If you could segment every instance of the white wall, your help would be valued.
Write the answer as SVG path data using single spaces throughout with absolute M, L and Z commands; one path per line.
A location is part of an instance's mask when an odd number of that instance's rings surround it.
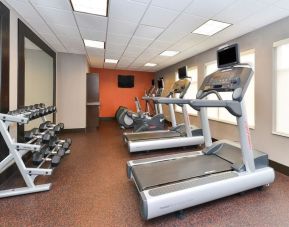
M 272 101 L 273 87 L 272 83 L 273 77 L 273 50 L 272 46 L 275 41 L 281 40 L 289 37 L 289 18 L 284 19 L 279 21 L 265 27 L 259 29 L 227 43 L 239 43 L 240 51 L 255 49 L 255 129 L 251 130 L 252 140 L 255 149 L 263 151 L 269 154 L 270 159 L 279 163 L 289 166 L 289 138 L 272 134 L 272 123 L 273 105 Z M 198 66 L 198 80 L 199 86 L 202 81 L 205 71 L 204 64 L 216 59 L 216 47 L 200 54 L 169 67 L 156 73 L 157 76 L 165 76 L 166 80 L 172 83 L 174 79 L 172 75 L 181 66 L 186 65 L 189 67 L 194 66 Z M 239 141 L 239 136 L 235 126 L 233 125 L 214 121 L 210 121 L 210 124 L 213 136 L 218 139 L 227 138 L 235 141 Z M 194 124 L 199 125 L 199 120 L 195 117 L 191 117 L 191 120 Z M 176 115 L 180 118 L 180 113 Z M 284 103 L 284 105 L 288 105 L 288 103 Z
M 56 117 L 58 122 L 63 122 L 66 129 L 83 128 L 87 127 L 86 126 L 86 74 L 88 71 L 86 56 L 84 55 L 71 54 L 61 53 L 57 53 L 57 92 L 56 101 L 58 110 Z

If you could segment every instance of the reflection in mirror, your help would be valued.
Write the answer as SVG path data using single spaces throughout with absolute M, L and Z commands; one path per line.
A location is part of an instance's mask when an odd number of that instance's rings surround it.
M 53 105 L 53 68 L 53 58 L 27 38 L 26 37 L 24 42 L 25 50 L 24 48 L 25 66 L 25 95 L 24 104 L 25 106 L 32 105 L 39 103 L 43 103 L 47 106 Z M 28 124 L 26 124 L 24 129 L 25 131 L 39 126 L 42 122 L 41 118 L 32 121 Z M 46 116 L 46 120 L 53 121 L 53 115 L 49 114 L 51 115 Z

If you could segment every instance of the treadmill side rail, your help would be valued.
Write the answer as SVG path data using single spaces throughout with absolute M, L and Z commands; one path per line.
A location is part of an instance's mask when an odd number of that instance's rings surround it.
M 202 136 L 195 136 L 193 137 L 176 137 L 164 139 L 141 141 L 128 141 L 127 143 L 129 150 L 129 152 L 137 152 L 149 150 L 156 150 L 160 149 L 169 148 L 181 147 L 197 145 L 205 143 L 204 142 L 204 137 Z
M 213 178 L 211 183 L 206 182 L 197 186 L 189 187 L 185 189 L 174 191 L 168 193 L 164 193 L 160 195 L 152 196 L 154 190 L 159 190 L 162 188 L 151 189 L 140 192 L 141 204 L 141 213 L 146 220 L 180 210 L 211 201 L 245 191 L 251 189 L 266 185 L 271 183 L 274 181 L 275 175 L 274 171 L 271 167 L 268 167 L 257 170 L 252 173 L 245 172 L 241 173 L 236 173 L 237 177 L 230 176 L 226 179 L 220 180 L 216 179 L 214 182 Z M 182 183 L 182 182 L 177 183 L 166 186 L 173 188 Z

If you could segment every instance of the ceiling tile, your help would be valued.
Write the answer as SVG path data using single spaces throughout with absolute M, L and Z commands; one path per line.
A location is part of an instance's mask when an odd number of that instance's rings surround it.
M 47 25 L 42 18 L 39 17 L 38 19 L 27 17 L 26 18 L 27 21 L 33 29 L 39 33 L 51 33 L 51 30 Z
M 150 46 L 150 48 L 154 49 L 165 50 L 171 46 L 172 44 L 170 42 L 166 42 L 160 41 L 157 39 L 157 40 L 153 42 Z
M 140 54 L 140 53 L 144 51 L 145 47 L 130 45 L 129 44 L 125 51 L 125 53 L 127 52 L 131 53 L 129 52 L 135 52 L 136 56 Z
M 134 35 L 134 36 L 148 39 L 155 39 L 158 35 L 159 37 L 160 33 L 165 29 L 150 26 L 144 25 L 140 25 L 137 29 Z
M 135 2 L 127 0 L 112 0 L 114 1 L 110 1 L 109 10 L 109 14 L 108 14 L 110 18 L 115 19 L 126 22 L 138 23 L 145 11 L 147 6 L 144 4 L 139 2 Z
M 52 8 L 38 7 L 36 7 L 36 8 L 40 14 L 41 15 L 42 15 L 49 25 L 50 24 L 57 24 L 67 26 L 76 26 L 74 18 L 72 11 L 60 10 Z
M 278 7 L 289 10 L 289 1 L 287 0 L 280 0 L 278 1 L 274 4 Z
M 169 28 L 170 29 L 164 30 L 166 31 L 162 33 L 158 38 L 158 40 L 164 42 L 168 42 L 172 44 L 176 42 L 188 34 L 187 32 L 182 32 L 174 33 L 174 31 L 173 30 Z
M 152 42 L 153 41 L 152 39 L 148 39 L 142 38 L 135 36 L 133 36 L 132 39 L 131 39 L 129 44 L 132 45 L 136 46 L 145 47 L 149 46 Z
M 238 0 L 238 1 L 221 12 L 213 17 L 211 18 L 217 20 L 218 20 L 223 22 L 235 24 L 259 11 L 260 12 L 265 9 L 266 6 L 269 7 L 265 4 L 257 1 L 247 0 Z
M 193 31 L 201 25 L 207 21 L 207 19 L 206 18 L 193 15 L 185 13 L 183 13 L 168 27 L 170 28 L 168 28 L 170 32 L 179 33 L 189 33 Z
M 91 30 L 106 32 L 107 30 L 107 17 L 100 16 L 89 14 L 74 12 L 75 17 L 78 25 L 80 28 L 93 29 Z
M 105 51 L 105 58 L 112 59 L 117 59 L 117 60 L 121 58 L 119 57 L 121 57 L 123 52 L 119 52 L 109 51 Z
M 134 58 L 136 58 L 140 53 L 141 52 L 131 51 L 127 51 L 127 50 L 123 53 L 123 57 Z
M 138 24 L 134 23 L 124 22 L 117 20 L 111 19 L 109 20 L 108 29 L 108 36 L 111 32 L 111 34 L 114 34 L 126 36 L 132 36 L 135 31 Z
M 208 37 L 202 35 L 194 34 L 189 34 L 170 48 L 175 50 L 182 51 L 193 46 L 194 46 L 207 39 Z
M 42 39 L 45 40 L 49 45 L 49 46 L 53 47 L 56 51 L 61 52 L 67 52 L 66 48 L 64 46 L 57 38 L 53 33 L 41 33 L 40 36 L 44 38 Z
M 125 47 L 128 43 L 131 37 L 132 36 L 117 35 L 119 34 L 108 33 L 107 36 L 107 44 L 111 43 L 121 45 L 125 45 Z
M 29 18 L 36 20 L 41 20 L 41 18 L 37 12 L 33 7 L 28 1 L 10 0 L 8 1 L 7 1 L 9 5 L 15 9 L 24 19 Z
M 186 8 L 185 12 L 188 13 L 203 17 L 208 19 L 215 15 L 227 7 L 237 1 L 235 0 L 223 0 L 219 1 L 213 0 L 194 0 L 190 6 Z
M 84 48 L 84 45 L 82 40 L 79 36 L 79 38 L 66 36 L 58 36 L 58 37 L 61 41 L 67 50 L 69 52 L 74 51 L 78 51 L 82 50 L 83 52 Z
M 126 49 L 126 45 L 121 45 L 117 43 L 113 43 L 111 41 L 110 43 L 106 43 L 106 51 L 110 51 L 122 53 Z
M 91 29 L 80 27 L 79 27 L 82 38 L 85 39 L 100 41 L 103 41 L 103 43 L 106 39 L 106 33 L 101 31 L 96 31 L 98 30 Z
M 50 27 L 54 30 L 55 34 L 62 36 L 67 36 L 72 37 L 79 38 L 80 36 L 77 26 L 66 26 L 55 24 L 51 25 L 52 26 Z
M 145 4 L 148 4 L 152 1 L 150 0 L 130 0 L 133 2 L 137 2 Z
M 68 0 L 37 0 L 30 0 L 31 3 L 36 6 L 49 7 L 63 10 L 67 10 L 71 11 L 72 9 L 71 5 Z
M 280 0 L 258 0 L 258 1 L 268 4 L 272 4 Z
M 153 6 L 150 6 L 144 16 L 141 22 L 141 24 L 152 26 L 160 28 L 165 28 L 176 18 L 179 13 L 175 11 L 162 8 Z
M 239 24 L 238 23 L 238 27 L 240 27 L 242 26 L 244 31 L 247 31 L 248 26 L 250 26 L 251 30 L 261 27 L 274 22 L 288 16 L 289 15 L 289 11 L 281 8 L 275 7 L 277 6 L 271 5 L 273 6 L 268 7 L 260 12 L 249 17 L 245 19 Z
M 90 56 L 88 57 L 93 57 L 97 58 L 101 57 L 104 58 L 104 51 L 105 53 L 104 49 L 100 49 L 88 47 L 85 47 L 88 55 Z
M 164 8 L 181 12 L 182 11 L 187 7 L 192 0 L 160 0 L 152 0 L 152 1 L 151 5 L 160 7 Z

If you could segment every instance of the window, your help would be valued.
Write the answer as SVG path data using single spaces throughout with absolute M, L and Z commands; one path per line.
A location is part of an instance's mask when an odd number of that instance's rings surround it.
M 196 94 L 198 90 L 198 71 L 197 67 L 191 67 L 190 69 L 189 67 L 187 74 L 188 72 L 188 77 L 192 78 L 191 79 L 191 83 L 189 88 L 184 98 L 189 99 L 194 99 L 196 98 Z M 192 108 L 193 107 L 187 106 L 187 109 L 189 114 L 197 116 L 197 111 Z M 180 106 L 176 105 L 175 107 L 175 111 L 180 112 L 182 112 L 182 108 Z M 178 80 L 178 75 L 176 72 L 176 80 Z M 175 96 L 177 97 L 180 95 L 178 94 Z
M 275 78 L 274 103 L 274 125 L 273 132 L 280 135 L 289 136 L 289 120 L 288 122 L 289 110 L 288 102 L 289 96 L 288 90 L 289 78 L 289 66 L 288 62 L 289 54 L 289 40 L 284 40 L 274 43 L 275 61 Z
M 251 81 L 244 98 L 246 111 L 247 111 L 247 115 L 249 127 L 254 128 L 255 124 L 255 102 L 254 87 L 255 89 L 254 74 L 251 80 Z M 227 111 L 226 109 L 222 108 L 208 108 L 208 115 L 209 119 L 217 120 L 223 122 L 227 123 L 236 124 L 236 118 Z M 250 64 L 253 70 L 255 70 L 255 54 L 254 50 L 248 50 L 250 51 L 241 52 L 240 57 L 241 64 L 242 63 L 246 63 Z M 217 70 L 217 62 L 215 61 L 213 62 L 207 63 L 205 66 L 205 74 L 206 76 L 213 72 Z M 221 97 L 226 100 L 227 99 L 231 99 L 233 93 L 229 92 L 223 92 L 222 94 L 221 92 Z M 216 100 L 218 98 L 213 94 L 208 97 L 208 99 L 212 100 Z
M 216 71 L 218 69 L 217 65 L 217 61 L 215 61 L 205 64 L 205 76 L 207 76 L 212 73 Z M 218 115 L 219 116 L 218 108 L 208 108 L 207 110 L 208 118 L 210 119 L 217 120 L 219 119 Z M 209 95 L 208 98 L 210 100 L 215 100 L 218 98 L 213 94 L 211 95 Z

